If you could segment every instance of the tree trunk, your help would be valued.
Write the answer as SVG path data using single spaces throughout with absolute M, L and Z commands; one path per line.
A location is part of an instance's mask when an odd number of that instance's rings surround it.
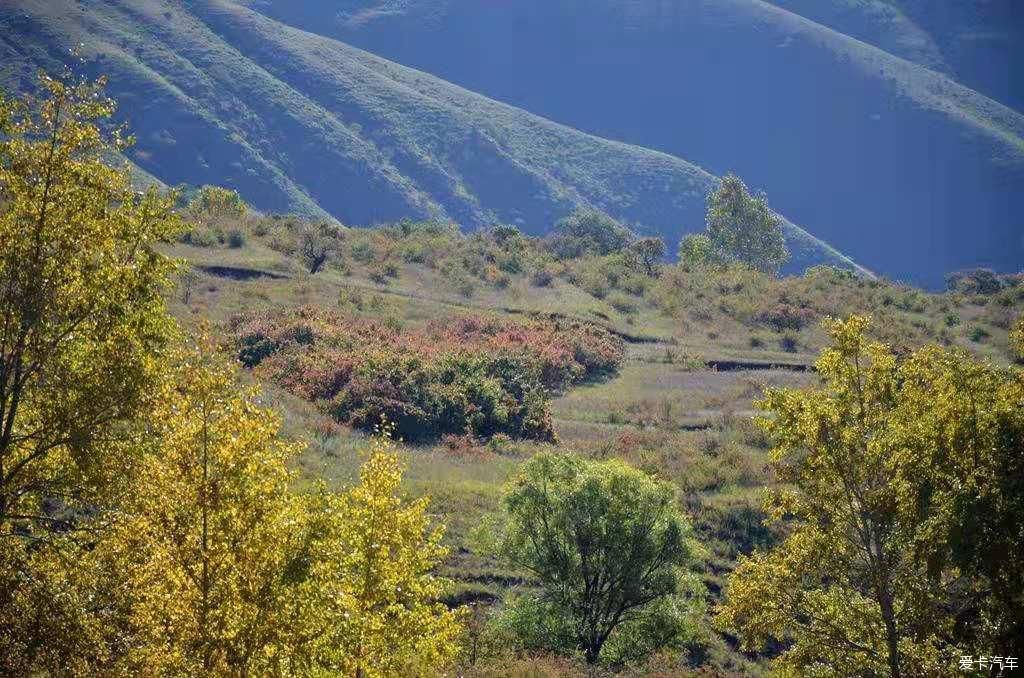
M 880 603 L 883 620 L 886 628 L 886 638 L 888 654 L 888 662 L 891 678 L 900 678 L 901 674 L 898 647 L 898 635 L 896 622 L 893 607 L 892 598 L 888 591 L 883 591 L 880 596 Z

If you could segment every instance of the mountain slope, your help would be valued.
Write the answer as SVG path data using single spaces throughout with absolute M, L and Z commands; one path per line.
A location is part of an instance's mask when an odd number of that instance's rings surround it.
M 817 0 L 768 0 L 774 4 L 906 59 L 948 75 L 958 81 L 1019 111 L 1024 111 L 1024 90 L 1019 84 L 1021 70 L 1024 66 L 1024 5 L 1014 0 L 990 0 L 967 2 L 935 2 L 931 0 L 834 0 L 828 3 Z
M 952 80 L 959 62 L 948 48 L 957 38 L 940 38 L 922 26 L 951 27 L 955 22 L 934 17 L 924 4 L 907 0 L 886 2 L 892 13 L 882 16 L 886 34 L 868 21 L 874 2 L 791 0 L 677 0 L 522 0 L 512 3 L 463 0 L 350 0 L 346 2 L 251 0 L 251 6 L 264 14 L 341 39 L 471 89 L 591 133 L 685 157 L 718 174 L 733 169 L 768 192 L 775 207 L 868 266 L 892 276 L 937 285 L 946 271 L 976 264 L 1017 271 L 1024 262 L 1024 115 Z M 1008 63 L 995 61 L 986 72 L 1005 72 Z M 921 61 L 909 61 L 865 40 Z M 795 13 L 802 10 L 835 28 Z
M 675 243 L 682 233 L 702 227 L 704 198 L 716 179 L 701 168 L 669 155 L 590 136 L 474 94 L 426 74 L 387 61 L 331 39 L 290 28 L 232 2 L 128 2 L 19 0 L 0 9 L 0 55 L 7 66 L 6 79 L 17 87 L 30 87 L 32 69 L 38 65 L 52 68 L 65 58 L 67 45 L 80 44 L 92 71 L 111 74 L 111 87 L 139 140 L 132 161 L 167 183 L 216 183 L 234 186 L 259 209 L 335 217 L 347 223 L 370 223 L 406 217 L 448 217 L 471 227 L 506 221 L 538 234 L 580 203 L 598 207 L 646 232 L 659 232 Z M 831 248 L 787 223 L 790 242 L 795 251 L 794 268 L 822 262 L 853 265 Z

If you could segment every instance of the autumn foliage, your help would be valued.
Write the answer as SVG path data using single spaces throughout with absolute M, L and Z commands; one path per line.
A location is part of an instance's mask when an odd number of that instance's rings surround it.
M 431 323 L 419 329 L 398 329 L 382 321 L 345 316 L 313 307 L 278 313 L 258 313 L 239 317 L 232 323 L 240 361 L 293 393 L 318 403 L 337 420 L 358 428 L 371 429 L 385 419 L 393 423 L 399 436 L 409 440 L 437 439 L 445 434 L 468 434 L 485 439 L 500 432 L 515 438 L 553 441 L 554 433 L 547 404 L 549 393 L 616 369 L 624 357 L 622 341 L 598 327 L 577 322 L 539 321 L 513 322 L 470 315 Z

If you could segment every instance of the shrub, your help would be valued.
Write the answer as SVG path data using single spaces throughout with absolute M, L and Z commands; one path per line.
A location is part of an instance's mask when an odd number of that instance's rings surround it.
M 595 255 L 602 256 L 623 250 L 629 243 L 632 237 L 629 231 L 605 213 L 592 208 L 579 208 L 571 214 L 558 222 L 555 226 L 554 232 L 547 244 L 549 250 L 559 259 L 572 259 L 587 255 Z
M 501 432 L 511 437 L 550 441 L 555 439 L 548 407 L 549 393 L 618 368 L 624 358 L 623 342 L 602 329 L 580 323 L 541 321 L 515 323 L 472 316 L 454 318 L 409 331 L 379 320 L 361 319 L 321 310 L 308 308 L 278 314 L 251 314 L 234 318 L 232 327 L 240 361 L 294 393 L 319 404 L 337 421 L 370 430 L 386 418 L 403 438 L 414 440 L 436 439 L 446 434 L 467 435 L 486 440 Z
M 653 237 L 646 237 L 635 241 L 627 247 L 627 262 L 644 274 L 651 277 L 656 275 L 658 263 L 664 258 L 666 251 L 666 244 L 661 238 Z
M 598 299 L 604 299 L 610 292 L 610 286 L 606 277 L 598 271 L 588 270 L 583 276 L 580 282 L 580 286 L 589 294 Z
M 299 232 L 297 246 L 297 252 L 305 268 L 312 274 L 319 272 L 328 261 L 333 253 L 334 245 L 330 234 L 324 225 L 308 225 Z
M 697 267 L 717 262 L 711 242 L 706 234 L 689 234 L 683 237 L 679 245 L 678 256 L 681 264 L 690 267 Z
M 428 247 L 423 242 L 409 242 L 404 244 L 399 248 L 399 253 L 403 260 L 410 263 L 426 263 L 430 254 Z
M 990 337 L 990 333 L 984 328 L 980 326 L 975 326 L 970 330 L 969 334 L 969 338 L 974 342 L 981 342 L 989 337 Z
M 538 269 L 531 275 L 530 281 L 533 286 L 540 287 L 547 287 L 551 285 L 556 277 L 556 272 L 552 266 L 545 266 Z
M 1010 333 L 1009 338 L 1011 349 L 1019 361 L 1024 361 L 1024 316 L 1018 319 Z
M 946 277 L 947 288 L 951 291 L 960 292 L 966 294 L 972 294 L 987 295 L 999 292 L 1003 286 L 1003 279 L 990 269 L 978 268 L 954 272 Z
M 808 308 L 800 308 L 784 303 L 780 303 L 756 315 L 756 321 L 764 324 L 778 332 L 789 330 L 798 331 L 816 319 L 817 315 L 814 311 Z
M 476 283 L 471 279 L 467 277 L 456 280 L 456 291 L 462 296 L 467 299 L 472 298 L 476 291 Z
M 189 202 L 189 212 L 203 219 L 214 219 L 221 220 L 241 217 L 247 212 L 247 206 L 235 190 L 211 185 L 201 187 L 195 197 Z
M 294 235 L 289 231 L 282 227 L 277 227 L 269 232 L 267 243 L 271 249 L 287 256 L 291 256 L 295 253 L 297 245 Z
M 241 228 L 233 228 L 228 230 L 227 237 L 227 243 L 229 247 L 237 249 L 244 246 L 246 242 L 246 234 Z
M 219 244 L 219 239 L 216 233 L 210 228 L 203 226 L 199 226 L 186 233 L 183 238 L 186 243 L 198 247 L 210 247 Z
M 897 302 L 897 308 L 904 311 L 918 313 L 924 313 L 927 309 L 927 298 L 920 291 L 914 290 L 906 290 L 900 297 Z
M 374 250 L 370 243 L 361 239 L 351 245 L 351 255 L 354 260 L 361 263 L 366 264 L 373 262 L 376 257 Z

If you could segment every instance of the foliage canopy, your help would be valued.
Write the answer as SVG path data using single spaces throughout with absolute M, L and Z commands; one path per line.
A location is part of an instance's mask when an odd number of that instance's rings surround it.
M 708 198 L 707 215 L 707 234 L 714 259 L 743 263 L 765 273 L 776 274 L 789 257 L 781 225 L 782 219 L 770 209 L 764 194 L 752 196 L 745 184 L 734 174 L 724 176 L 719 186 Z
M 589 663 L 598 662 L 609 639 L 636 626 L 665 624 L 678 631 L 660 639 L 663 644 L 678 641 L 685 628 L 684 617 L 693 611 L 684 596 L 689 586 L 685 569 L 695 558 L 688 524 L 676 506 L 674 488 L 618 461 L 593 462 L 568 454 L 540 453 L 524 464 L 507 487 L 503 502 L 505 523 L 497 545 L 504 557 L 536 578 L 542 590 L 535 596 L 525 596 L 511 613 L 523 615 L 524 623 L 519 630 L 550 647 L 581 650 Z M 667 602 L 679 596 L 683 602 L 674 607 Z M 644 635 L 646 641 L 658 635 Z
M 781 480 L 793 488 L 770 493 L 765 509 L 774 520 L 790 519 L 792 531 L 778 547 L 743 559 L 730 580 L 720 622 L 741 633 L 746 648 L 758 647 L 773 639 L 792 643 L 776 662 L 781 666 L 811 675 L 930 675 L 949 671 L 960 651 L 976 647 L 1013 647 L 1021 635 L 1021 596 L 1024 589 L 1024 568 L 1009 554 L 1022 545 L 1018 525 L 1024 501 L 1019 449 L 1024 441 L 1024 376 L 991 367 L 962 352 L 926 347 L 901 359 L 885 345 L 866 339 L 867 319 L 855 317 L 829 326 L 834 343 L 817 362 L 823 385 L 815 390 L 771 390 L 759 405 L 773 415 L 760 421 L 774 444 L 773 456 Z
M 39 98 L 0 99 L 0 539 L 17 530 L 32 530 L 55 520 L 43 507 L 44 498 L 57 499 L 67 506 L 100 499 L 97 494 L 110 478 L 120 475 L 129 455 L 116 442 L 125 433 L 123 424 L 139 412 L 157 372 L 161 350 L 173 332 L 162 298 L 173 263 L 153 248 L 177 232 L 173 195 L 160 195 L 153 189 L 139 195 L 132 189 L 128 167 L 110 168 L 104 161 L 131 142 L 118 131 L 105 135 L 98 126 L 112 114 L 115 105 L 101 94 L 103 82 L 89 83 L 41 76 Z

